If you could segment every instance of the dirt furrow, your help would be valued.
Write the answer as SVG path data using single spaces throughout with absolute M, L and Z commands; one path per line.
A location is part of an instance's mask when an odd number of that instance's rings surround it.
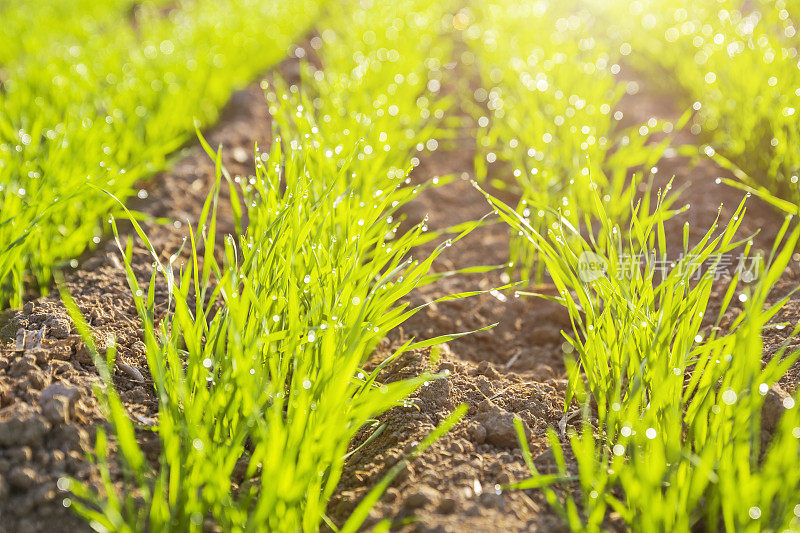
M 683 225 L 689 223 L 690 245 L 699 241 L 716 220 L 724 230 L 746 193 L 724 183 L 724 179 L 737 180 L 732 173 L 716 164 L 710 157 L 700 155 L 691 157 L 677 155 L 677 148 L 683 145 L 697 147 L 697 153 L 702 155 L 702 136 L 688 126 L 674 134 L 673 147 L 659 163 L 654 183 L 662 188 L 674 176 L 673 191 L 681 191 L 679 205 L 690 204 L 690 209 L 667 222 L 668 260 L 677 260 L 682 252 Z M 622 124 L 626 126 L 645 124 L 650 118 L 675 122 L 684 111 L 662 95 L 655 83 L 638 77 L 630 80 L 629 90 L 621 102 L 621 109 L 624 113 Z M 768 260 L 785 216 L 757 197 L 751 196 L 746 199 L 746 211 L 737 235 L 740 240 L 752 237 L 753 247 L 745 259 L 747 266 L 753 266 L 752 258 L 759 252 Z M 768 361 L 783 343 L 788 343 L 790 349 L 800 348 L 800 339 L 788 339 L 792 329 L 800 320 L 800 295 L 794 295 L 771 321 L 764 334 L 764 362 Z M 715 274 L 719 277 L 710 304 L 710 312 L 706 313 L 708 323 L 712 324 L 718 315 L 719 303 L 740 259 L 741 249 L 732 253 L 719 264 Z M 769 302 L 776 303 L 800 285 L 800 253 L 795 253 L 789 266 L 772 289 Z M 780 394 L 797 390 L 800 380 L 800 364 L 795 364 L 780 381 L 778 390 Z M 730 324 L 734 316 L 741 312 L 741 307 L 735 299 L 722 324 Z M 748 279 L 740 282 L 740 290 L 748 290 Z M 764 274 L 762 267 L 752 270 L 755 275 Z M 654 139 L 664 138 L 659 133 Z
M 102 385 L 88 352 L 73 328 L 57 294 L 27 302 L 22 309 L 6 311 L 0 318 L 0 429 L 0 532 L 81 531 L 89 527 L 62 504 L 67 494 L 56 486 L 60 476 L 71 476 L 98 486 L 98 473 L 85 456 L 91 450 L 95 425 L 107 423 L 91 388 Z M 65 283 L 91 328 L 101 350 L 114 341 L 118 350 L 114 381 L 123 402 L 136 423 L 147 426 L 157 419 L 157 404 L 147 367 L 141 329 L 116 242 L 111 241 L 83 257 L 77 267 L 65 273 Z M 214 165 L 197 142 L 180 153 L 173 168 L 144 186 L 131 207 L 145 214 L 169 219 L 172 223 L 147 222 L 143 225 L 155 249 L 165 258 L 179 249 L 187 232 L 187 224 L 195 225 L 204 201 L 214 182 Z M 266 102 L 257 83 L 233 95 L 217 126 L 205 133 L 211 146 L 224 145 L 224 163 L 232 174 L 251 175 L 255 142 L 265 147 L 270 137 Z M 140 242 L 134 248 L 134 270 L 141 284 L 148 284 L 152 270 L 152 258 Z M 218 236 L 233 233 L 234 225 L 229 209 L 222 209 L 218 221 Z M 153 459 L 158 458 L 158 442 L 145 430 L 139 434 L 144 450 Z M 287 62 L 281 69 L 289 80 L 297 75 L 297 62 Z M 155 301 L 166 302 L 166 288 L 158 286 Z
M 512 292 L 492 292 L 475 297 L 430 305 L 402 325 L 396 335 L 383 346 L 386 355 L 408 337 L 426 338 L 498 324 L 494 329 L 451 341 L 440 354 L 418 353 L 408 355 L 389 369 L 390 381 L 426 371 L 445 372 L 449 375 L 422 388 L 409 404 L 389 411 L 374 428 L 365 429 L 352 447 L 358 446 L 376 431 L 380 433 L 350 458 L 329 511 L 335 519 L 343 520 L 370 487 L 458 404 L 466 401 L 470 407 L 464 421 L 406 469 L 371 512 L 370 523 L 388 519 L 401 531 L 555 531 L 565 528 L 537 491 L 501 491 L 499 485 L 528 477 L 511 423 L 514 415 L 523 419 L 539 472 L 554 471 L 544 432 L 562 422 L 565 382 L 561 331 L 570 329 L 568 316 L 560 306 L 544 300 L 514 298 Z M 470 117 L 455 112 L 464 123 L 464 135 L 453 143 L 423 156 L 414 176 L 419 183 L 446 175 L 456 175 L 454 182 L 424 191 L 404 209 L 411 222 L 427 217 L 432 231 L 479 218 L 490 210 L 484 198 L 471 184 L 475 146 Z M 709 159 L 680 156 L 672 148 L 653 171 L 656 188 L 665 186 L 674 176 L 673 191 L 681 191 L 679 205 L 690 203 L 692 209 L 668 222 L 669 259 L 677 260 L 682 250 L 683 223 L 690 223 L 690 243 L 697 242 L 718 217 L 724 228 L 744 193 L 716 182 L 718 178 L 733 177 Z M 503 264 L 508 261 L 508 228 L 495 224 L 480 228 L 447 250 L 434 267 L 441 272 L 479 265 Z M 681 114 L 666 100 L 657 98 L 655 88 L 637 80 L 618 106 L 623 113 L 620 129 L 656 120 L 677 122 Z M 420 305 L 452 293 L 495 288 L 508 281 L 500 269 L 489 274 L 452 276 L 417 290 L 409 304 Z M 772 247 L 782 216 L 757 198 L 751 198 L 739 237 L 754 235 L 755 248 L 766 250 Z M 697 143 L 697 138 L 687 130 L 675 133 L 673 146 Z M 800 314 L 795 300 L 778 319 L 796 322 Z M 786 336 L 772 329 L 765 354 L 770 354 Z M 787 272 L 778 291 L 781 296 L 798 281 L 795 273 Z M 421 256 L 431 251 L 441 240 L 417 251 Z M 451 88 L 462 99 L 469 93 Z M 664 134 L 655 134 L 652 142 L 662 139 Z M 796 375 L 783 381 L 797 383 Z M 612 529 L 621 524 L 607 523 Z M 514 178 L 494 175 L 503 180 Z
M 367 526 L 389 518 L 399 531 L 556 531 L 561 524 L 539 493 L 501 490 L 500 485 L 528 477 L 513 425 L 513 416 L 522 418 L 537 465 L 545 472 L 554 467 L 546 449 L 546 429 L 557 425 L 562 416 L 564 391 L 561 329 L 569 326 L 568 316 L 559 306 L 547 302 L 515 298 L 512 291 L 494 291 L 466 299 L 430 304 L 400 326 L 381 348 L 375 359 L 384 357 L 410 337 L 424 339 L 451 333 L 474 330 L 497 322 L 495 328 L 444 344 L 440 353 L 425 350 L 405 355 L 388 367 L 383 379 L 388 382 L 425 372 L 447 373 L 447 377 L 429 382 L 405 405 L 388 411 L 374 428 L 365 428 L 352 445 L 354 449 L 377 431 L 378 435 L 350 457 L 329 511 L 336 522 L 343 521 L 376 481 L 393 465 L 402 458 L 460 403 L 469 403 L 469 411 L 460 424 L 404 470 L 372 510 Z M 410 224 L 426 218 L 429 231 L 436 231 L 480 218 L 490 210 L 485 198 L 472 186 L 475 143 L 471 119 L 456 106 L 450 119 L 462 122 L 458 139 L 440 142 L 438 149 L 422 153 L 412 178 L 417 184 L 452 175 L 456 179 L 444 185 L 427 189 L 403 209 Z M 508 260 L 508 229 L 499 223 L 481 227 L 447 249 L 437 260 L 433 269 L 443 272 L 484 265 L 504 265 Z M 508 281 L 502 268 L 488 273 L 450 276 L 416 290 L 408 302 L 412 306 L 428 304 L 440 297 L 466 291 L 494 289 Z M 462 99 L 457 63 L 445 69 L 444 89 Z M 414 251 L 415 257 L 424 257 L 451 235 L 446 235 Z
M 388 411 L 374 428 L 364 428 L 353 444 L 354 449 L 379 429 L 378 435 L 350 457 L 328 511 L 335 521 L 342 521 L 386 470 L 407 454 L 460 402 L 471 405 L 465 420 L 404 471 L 371 512 L 368 524 L 388 518 L 403 531 L 554 531 L 563 526 L 537 491 L 500 491 L 500 485 L 528 477 L 511 421 L 516 414 L 522 419 L 540 472 L 553 469 L 544 433 L 562 420 L 565 387 L 561 330 L 569 328 L 569 318 L 561 307 L 543 300 L 515 298 L 512 291 L 494 291 L 467 299 L 429 305 L 385 340 L 375 359 L 387 356 L 408 337 L 426 338 L 498 324 L 494 329 L 456 340 L 439 350 L 414 352 L 391 364 L 382 379 L 389 382 L 432 370 L 449 374 L 426 385 L 405 405 Z M 0 315 L 0 485 L 0 532 L 81 530 L 87 527 L 62 505 L 65 494 L 56 487 L 59 476 L 68 475 L 97 484 L 97 472 L 85 458 L 96 426 L 106 422 L 91 389 L 101 384 L 85 348 L 74 332 L 57 296 L 49 296 Z M 66 285 L 87 318 L 101 346 L 115 340 L 120 354 L 114 380 L 125 405 L 138 423 L 146 426 L 157 418 L 157 407 L 147 369 L 139 323 L 115 244 L 110 242 L 81 260 L 78 268 L 66 273 Z M 489 209 L 483 196 L 472 187 L 474 148 L 469 116 L 456 113 L 464 128 L 461 137 L 422 155 L 413 177 L 418 183 L 451 174 L 457 178 L 444 186 L 427 189 L 404 210 L 411 224 L 427 216 L 431 232 L 482 217 Z M 146 214 L 178 221 L 170 225 L 145 224 L 155 248 L 166 257 L 182 245 L 187 223 L 194 224 L 213 179 L 214 166 L 198 144 L 187 148 L 171 171 L 145 186 L 134 208 Z M 724 172 L 707 159 L 695 164 L 677 155 L 658 163 L 657 182 L 663 185 L 674 173 L 676 190 L 685 185 L 684 198 L 693 208 L 672 223 L 670 235 L 681 236 L 683 223 L 690 222 L 694 239 L 714 221 L 719 203 L 724 201 L 723 224 L 743 194 L 715 182 Z M 251 175 L 253 167 L 253 145 L 267 146 L 270 137 L 266 106 L 261 90 L 255 85 L 233 96 L 218 125 L 206 134 L 211 146 L 223 145 L 225 164 L 232 174 Z M 508 261 L 508 229 L 494 223 L 480 228 L 447 250 L 435 266 L 439 272 Z M 413 307 L 452 293 L 501 286 L 507 281 L 501 268 L 485 274 L 451 276 L 416 291 L 409 302 Z M 621 104 L 625 124 L 641 124 L 652 118 L 675 120 L 679 113 L 640 80 Z M 763 248 L 771 245 L 781 219 L 768 207 L 752 199 L 741 234 L 762 230 L 755 243 Z M 135 272 L 142 282 L 149 280 L 153 260 L 140 245 L 135 254 Z M 777 320 L 797 323 L 800 306 L 795 300 Z M 780 328 L 767 334 L 767 354 L 786 338 Z M 142 444 L 152 459 L 158 457 L 158 443 L 141 433 Z M 232 219 L 225 210 L 221 214 L 219 234 L 233 233 Z M 790 271 L 776 291 L 784 291 L 797 282 L 797 273 Z M 296 79 L 296 62 L 288 62 L 280 68 L 285 78 Z M 452 90 L 457 93 L 458 70 L 450 68 Z M 784 383 L 793 389 L 798 383 L 797 371 Z M 680 133 L 677 142 L 696 142 L 690 134 Z M 415 254 L 430 253 L 436 241 Z

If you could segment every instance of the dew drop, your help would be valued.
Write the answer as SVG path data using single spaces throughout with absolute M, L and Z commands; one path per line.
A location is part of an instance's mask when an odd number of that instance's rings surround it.
M 727 405 L 733 405 L 737 400 L 737 395 L 735 391 L 729 389 L 723 392 L 722 397 L 723 402 Z

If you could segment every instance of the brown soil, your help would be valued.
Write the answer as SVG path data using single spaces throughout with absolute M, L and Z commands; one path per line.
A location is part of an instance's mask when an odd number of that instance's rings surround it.
M 431 362 L 429 351 L 411 353 L 392 364 L 382 379 L 390 381 L 427 371 L 449 373 L 421 388 L 408 403 L 387 412 L 379 419 L 386 427 L 381 434 L 349 458 L 328 512 L 340 524 L 372 485 L 462 401 L 471 406 L 464 420 L 403 472 L 369 515 L 369 523 L 389 518 L 400 531 L 556 531 L 563 527 L 538 491 L 502 491 L 498 486 L 527 476 L 511 421 L 517 414 L 524 422 L 539 470 L 552 470 L 544 435 L 546 428 L 561 425 L 565 382 L 561 346 L 569 318 L 559 306 L 542 300 L 515 298 L 508 290 L 428 306 L 390 336 L 375 357 L 385 356 L 408 337 L 424 338 L 497 324 L 495 328 L 448 343 L 437 362 Z M 61 504 L 66 494 L 55 486 L 59 477 L 66 474 L 97 485 L 99 477 L 87 459 L 96 425 L 106 423 L 91 388 L 101 383 L 84 347 L 55 295 L 0 314 L 0 448 L 0 532 L 86 530 L 86 526 Z M 137 422 L 145 426 L 157 411 L 143 351 L 140 327 L 115 245 L 110 243 L 84 258 L 79 268 L 66 274 L 66 284 L 102 346 L 113 335 L 121 353 L 114 379 L 126 407 Z M 213 179 L 213 164 L 197 144 L 186 149 L 173 169 L 147 185 L 149 197 L 134 206 L 142 212 L 179 221 L 170 225 L 145 224 L 153 244 L 165 257 L 180 247 L 187 223 L 194 224 Z M 428 214 L 431 231 L 478 218 L 489 210 L 484 198 L 470 184 L 474 151 L 466 116 L 464 137 L 432 153 L 422 154 L 416 181 L 453 173 L 457 178 L 447 185 L 426 190 L 404 212 L 412 224 Z M 234 95 L 217 126 L 206 135 L 211 146 L 225 145 L 225 164 L 234 174 L 250 175 L 254 142 L 265 147 L 270 138 L 265 101 L 256 85 Z M 742 196 L 713 181 L 722 171 L 707 161 L 692 166 L 686 159 L 673 158 L 660 163 L 659 179 L 675 173 L 677 185 L 687 184 L 686 198 L 694 205 L 686 217 L 697 230 L 707 227 L 716 215 L 718 203 L 723 200 L 729 210 Z M 435 267 L 440 272 L 507 261 L 508 231 L 501 224 L 483 226 L 447 250 Z M 414 306 L 455 292 L 496 287 L 504 283 L 501 269 L 487 274 L 450 276 L 414 292 L 410 300 Z M 621 103 L 627 117 L 639 123 L 654 115 L 675 118 L 678 113 L 649 96 L 646 88 Z M 781 218 L 753 200 L 744 231 L 763 230 L 756 243 L 769 246 Z M 800 303 L 794 300 L 776 320 L 792 326 L 768 332 L 766 353 L 770 355 L 800 317 Z M 134 257 L 136 275 L 145 283 L 150 277 L 152 258 L 139 246 Z M 222 212 L 220 234 L 233 231 L 231 218 Z M 353 443 L 353 449 L 366 440 L 374 429 L 365 427 Z M 155 457 L 158 445 L 139 433 L 145 447 Z M 785 293 L 798 276 L 788 273 L 780 289 Z M 793 389 L 798 382 L 796 371 L 784 384 Z M 291 79 L 292 62 L 281 68 Z M 436 242 L 416 253 L 429 253 Z
M 57 480 L 65 474 L 98 486 L 99 476 L 85 456 L 91 449 L 95 425 L 106 423 L 91 387 L 102 385 L 89 354 L 73 327 L 57 294 L 27 302 L 22 309 L 5 311 L 0 318 L 0 446 L 0 532 L 81 531 L 88 527 L 61 503 L 67 494 L 57 488 Z M 114 381 L 124 404 L 138 424 L 147 425 L 158 410 L 145 358 L 141 327 L 116 244 L 110 240 L 106 245 L 86 256 L 77 270 L 65 273 L 66 286 L 89 324 L 101 350 L 114 337 L 118 350 Z M 174 224 L 144 223 L 144 228 L 163 261 L 181 246 L 188 223 L 194 225 L 214 180 L 214 164 L 197 143 L 183 152 L 171 171 L 159 176 L 146 186 L 147 198 L 134 202 L 134 208 L 153 217 L 168 217 Z M 210 146 L 224 145 L 224 163 L 231 173 L 248 175 L 254 167 L 253 148 L 256 141 L 264 147 L 270 138 L 266 104 L 261 89 L 255 85 L 233 95 L 218 125 L 206 134 Z M 151 277 L 153 259 L 142 245 L 135 246 L 134 267 L 139 283 L 146 285 Z M 218 237 L 234 232 L 232 218 L 227 210 L 219 215 Z M 156 459 L 158 450 L 148 431 L 139 434 L 146 452 Z M 164 286 L 157 287 L 156 298 L 163 308 L 167 295 Z M 291 65 L 282 69 L 291 80 Z
M 562 380 L 531 381 L 527 376 L 511 372 L 486 361 L 479 363 L 461 360 L 452 350 L 445 349 L 438 362 L 431 365 L 428 353 L 412 353 L 393 362 L 387 370 L 385 380 L 389 382 L 431 371 L 446 373 L 446 377 L 424 385 L 406 406 L 394 408 L 378 419 L 386 426 L 380 435 L 350 457 L 347 468 L 329 508 L 334 520 L 343 521 L 376 481 L 393 465 L 405 456 L 459 404 L 466 402 L 470 409 L 462 421 L 401 473 L 371 512 L 366 527 L 388 517 L 401 531 L 555 531 L 561 526 L 539 493 L 524 491 L 502 491 L 500 485 L 528 477 L 513 424 L 514 414 L 522 419 L 531 443 L 531 451 L 545 472 L 551 463 L 546 457 L 545 430 L 559 423 L 566 381 Z M 355 440 L 353 446 L 361 444 L 374 430 L 364 429 Z
M 671 252 L 667 255 L 679 254 L 683 247 L 682 241 L 683 225 L 688 222 L 690 226 L 690 245 L 697 243 L 717 219 L 723 230 L 745 196 L 744 192 L 723 183 L 717 183 L 718 178 L 735 180 L 734 174 L 720 167 L 698 149 L 702 141 L 686 127 L 673 134 L 672 147 L 656 165 L 657 170 L 654 182 L 656 188 L 664 188 L 674 175 L 673 192 L 677 193 L 686 186 L 675 207 L 687 204 L 691 206 L 688 211 L 675 217 L 668 222 L 667 234 Z M 628 78 L 636 88 L 624 96 L 619 106 L 624 115 L 619 125 L 624 128 L 646 124 L 651 118 L 676 123 L 685 110 L 678 108 L 673 100 L 662 97 L 656 84 L 644 80 L 640 77 Z M 746 200 L 747 212 L 740 227 L 738 235 L 741 239 L 754 235 L 755 246 L 764 250 L 770 250 L 781 221 L 774 209 L 757 198 L 753 197 Z M 680 146 L 695 146 L 698 154 L 693 157 L 675 155 Z M 659 141 L 666 137 L 663 133 L 655 133 L 651 139 Z
M 563 331 L 570 331 L 568 315 L 561 307 L 546 300 L 517 298 L 507 291 L 430 305 L 402 325 L 398 335 L 422 338 L 475 329 L 497 322 L 496 328 L 451 341 L 438 366 L 426 363 L 427 354 L 415 354 L 397 365 L 406 376 L 425 371 L 447 371 L 451 374 L 416 393 L 413 406 L 395 408 L 379 419 L 388 426 L 385 431 L 349 459 L 329 511 L 336 522 L 342 522 L 370 487 L 460 402 L 467 402 L 470 408 L 463 422 L 414 463 L 394 483 L 370 514 L 370 523 L 390 519 L 398 531 L 555 531 L 564 527 L 538 491 L 500 491 L 501 484 L 529 477 L 511 429 L 512 416 L 520 416 L 530 431 L 529 440 L 539 471 L 553 471 L 543 430 L 563 424 L 565 379 L 562 355 Z M 479 218 L 490 210 L 484 198 L 471 184 L 475 141 L 467 134 L 452 147 L 424 156 L 415 178 L 418 183 L 447 174 L 458 178 L 442 187 L 427 189 L 404 210 L 412 222 L 428 215 L 428 227 L 434 231 Z M 674 191 L 686 187 L 679 201 L 693 204 L 690 210 L 670 221 L 668 257 L 676 259 L 682 250 L 683 223 L 690 222 L 690 242 L 695 244 L 714 221 L 721 203 L 720 224 L 723 230 L 744 193 L 716 183 L 716 177 L 731 177 L 710 160 L 672 156 L 659 162 L 656 185 L 663 187 L 674 174 Z M 479 265 L 505 264 L 508 260 L 508 229 L 496 224 L 480 228 L 447 250 L 434 269 L 448 271 Z M 415 291 L 411 303 L 415 306 L 455 292 L 490 289 L 506 282 L 499 270 L 489 274 L 452 276 Z M 782 218 L 765 204 L 752 197 L 748 202 L 748 212 L 738 234 L 741 239 L 756 234 L 754 246 L 769 251 Z M 648 95 L 646 88 L 635 96 L 628 96 L 619 104 L 628 120 L 622 126 L 645 123 L 650 117 L 674 121 L 681 114 Z M 794 299 L 777 319 L 794 325 L 800 318 L 800 302 Z M 766 335 L 766 357 L 785 339 L 790 327 Z M 792 390 L 797 387 L 798 364 L 782 383 Z M 676 134 L 675 144 L 695 142 L 687 131 Z M 784 295 L 797 277 L 787 273 L 782 283 Z M 372 430 L 367 430 L 352 446 L 358 446 Z M 419 251 L 428 253 L 441 239 Z M 726 279 L 720 279 L 720 290 L 726 285 Z

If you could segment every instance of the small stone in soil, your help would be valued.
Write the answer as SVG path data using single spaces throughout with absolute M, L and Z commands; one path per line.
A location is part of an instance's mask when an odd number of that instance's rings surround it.
M 50 338 L 59 339 L 65 339 L 70 335 L 71 331 L 70 323 L 68 318 L 61 316 L 52 316 L 45 323 L 48 329 L 47 334 Z
M 144 381 L 144 377 L 139 370 L 129 365 L 122 363 L 118 362 L 117 367 L 127 376 L 132 379 L 136 381 Z
M 483 444 L 485 442 L 487 430 L 480 422 L 474 422 L 468 426 L 467 431 L 473 443 L 477 445 Z
M 19 466 L 12 468 L 8 475 L 8 481 L 12 487 L 22 490 L 26 490 L 32 487 L 36 481 L 36 474 L 34 470 L 29 467 L 23 466 Z
M 520 446 L 514 424 L 514 415 L 496 406 L 492 406 L 477 415 L 476 419 L 484 428 L 486 441 L 499 447 L 510 448 L 515 448 Z M 523 421 L 523 428 L 526 436 L 530 437 L 530 431 Z
M 64 397 L 70 402 L 74 401 L 79 397 L 80 392 L 77 388 L 64 384 L 60 382 L 56 382 L 42 390 L 40 398 L 40 403 L 43 404 L 55 397 Z
M 763 430 L 770 432 L 776 428 L 779 421 L 785 410 L 784 404 L 784 400 L 791 397 L 780 385 L 776 384 L 770 388 L 765 396 L 762 411 L 762 418 L 761 422 Z
M 435 503 L 438 498 L 438 493 L 432 488 L 426 485 L 421 485 L 406 495 L 403 503 L 406 508 L 410 509 L 414 509 L 426 506 L 430 504 Z
M 0 446 L 10 447 L 24 445 L 32 445 L 40 443 L 43 437 L 50 427 L 43 418 L 35 414 L 31 413 L 27 415 L 19 412 L 13 415 L 7 420 L 0 422 Z
M 438 508 L 440 512 L 447 514 L 454 512 L 456 507 L 456 500 L 451 497 L 444 497 L 440 502 Z

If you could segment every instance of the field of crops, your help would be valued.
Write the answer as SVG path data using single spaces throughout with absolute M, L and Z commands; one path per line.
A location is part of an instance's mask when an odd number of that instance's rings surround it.
M 0 533 L 52 531 L 422 531 L 800 531 L 800 187 L 800 4 L 795 0 L 486 0 L 224 0 L 139 0 L 0 2 Z

